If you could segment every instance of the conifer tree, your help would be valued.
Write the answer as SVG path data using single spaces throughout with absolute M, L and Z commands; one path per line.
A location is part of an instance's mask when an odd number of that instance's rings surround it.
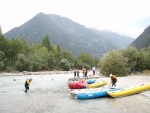
M 42 46 L 47 48 L 49 52 L 52 48 L 50 44 L 50 42 L 47 34 L 43 39 L 42 44 Z

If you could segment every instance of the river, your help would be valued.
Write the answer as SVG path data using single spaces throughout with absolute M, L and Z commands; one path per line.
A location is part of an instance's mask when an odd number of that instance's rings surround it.
M 145 94 L 140 94 L 119 98 L 114 98 L 108 97 L 92 99 L 84 100 L 79 100 L 73 97 L 70 93 L 68 87 L 68 79 L 73 76 L 72 72 L 67 74 L 62 74 L 40 75 L 25 75 L 17 76 L 19 75 L 13 76 L 0 76 L 0 113 L 89 113 L 87 112 L 96 113 L 148 113 L 150 112 L 149 108 L 150 104 L 150 97 Z M 26 79 L 32 77 L 33 80 L 30 86 L 28 93 L 24 93 L 24 83 Z M 149 90 L 148 93 L 150 93 Z

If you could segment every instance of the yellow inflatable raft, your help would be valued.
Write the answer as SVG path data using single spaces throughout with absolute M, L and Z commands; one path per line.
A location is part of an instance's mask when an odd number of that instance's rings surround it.
M 150 90 L 150 83 L 147 83 L 143 84 L 136 86 L 128 88 L 115 91 L 108 91 L 107 93 L 112 97 L 121 97 L 135 94 L 140 93 L 145 91 Z
M 91 84 L 88 85 L 89 88 L 95 88 L 100 87 L 106 84 L 108 82 L 104 81 L 100 81 L 102 82 L 98 82 Z

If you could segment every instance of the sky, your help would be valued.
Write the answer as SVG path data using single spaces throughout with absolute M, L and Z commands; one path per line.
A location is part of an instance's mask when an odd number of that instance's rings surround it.
M 89 28 L 94 28 L 100 30 L 109 30 L 120 34 L 129 36 L 133 38 L 137 38 L 144 30 L 144 29 L 150 25 L 150 9 L 149 0 L 0 0 L 0 25 L 3 33 L 5 33 L 14 28 L 20 26 L 26 22 L 40 12 L 42 12 L 46 14 L 54 14 L 59 15 L 63 17 L 66 17 L 76 22 Z

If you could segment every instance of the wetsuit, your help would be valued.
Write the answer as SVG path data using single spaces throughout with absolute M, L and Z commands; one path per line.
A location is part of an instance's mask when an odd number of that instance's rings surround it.
M 85 71 L 85 78 L 89 78 L 87 76 L 88 71 L 86 69 Z
M 93 67 L 93 75 L 95 75 L 95 67 Z
M 79 79 L 79 71 L 77 71 L 77 76 Z
M 76 78 L 76 71 L 74 71 L 74 78 Z
M 29 91 L 29 85 L 31 81 L 28 79 L 25 81 L 25 86 L 24 84 L 25 88 L 25 92 L 26 94 L 28 89 Z
M 112 77 L 111 75 L 111 82 L 112 86 L 116 86 L 117 78 L 117 77 L 113 75 Z

